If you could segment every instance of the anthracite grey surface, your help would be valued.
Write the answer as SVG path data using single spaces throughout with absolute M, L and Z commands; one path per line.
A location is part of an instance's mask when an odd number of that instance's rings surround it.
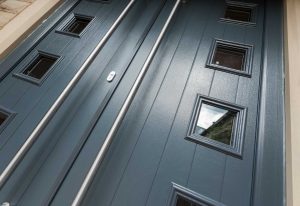
M 159 206 L 172 205 L 174 191 L 178 191 L 200 204 L 235 206 L 284 206 L 284 117 L 283 86 L 282 1 L 247 1 L 253 9 L 253 24 L 244 24 L 222 19 L 226 8 L 225 1 L 192 0 L 181 5 L 166 34 L 143 82 L 86 196 L 82 205 L 121 206 Z M 85 74 L 13 174 L 0 191 L 0 202 L 9 202 L 15 205 L 70 205 L 114 120 L 135 80 L 175 2 L 171 0 L 138 0 L 116 30 Z M 4 60 L 0 62 L 0 106 L 13 113 L 13 117 L 0 132 L 0 172 L 4 169 L 28 136 L 127 4 L 129 0 L 94 1 L 80 0 L 68 0 L 59 9 L 11 54 Z M 238 157 L 187 139 L 189 127 L 192 121 L 196 100 L 199 95 L 247 108 L 240 156 Z M 251 46 L 252 55 L 247 64 L 250 76 L 207 66 L 212 47 L 216 39 Z M 13 75 L 24 70 L 39 50 L 61 57 L 44 80 L 37 85 Z M 66 35 L 58 32 L 75 14 L 94 18 L 79 36 Z M 106 78 L 111 71 L 116 71 L 116 76 L 112 82 L 107 82 Z

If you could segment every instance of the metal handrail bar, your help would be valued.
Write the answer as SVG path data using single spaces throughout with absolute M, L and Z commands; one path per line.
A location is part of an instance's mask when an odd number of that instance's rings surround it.
M 136 0 L 130 0 L 130 1 L 118 17 L 110 28 L 105 35 L 97 45 L 92 52 L 79 69 L 75 75 L 68 84 L 47 112 L 32 132 L 25 142 L 18 151 L 1 174 L 0 177 L 0 190 L 11 175 L 15 169 L 38 138 L 41 133 L 50 121 L 60 107 L 63 103 L 89 67 L 100 51 L 105 44 L 121 22 L 127 14 Z
M 79 206 L 81 203 L 95 175 L 104 158 L 115 135 L 127 112 L 141 84 L 143 79 L 144 78 L 153 59 L 164 36 L 168 27 L 180 4 L 181 0 L 177 0 L 171 11 L 161 31 L 144 64 L 128 95 L 111 128 L 106 137 L 104 142 L 99 151 L 83 182 L 73 201 L 72 206 Z

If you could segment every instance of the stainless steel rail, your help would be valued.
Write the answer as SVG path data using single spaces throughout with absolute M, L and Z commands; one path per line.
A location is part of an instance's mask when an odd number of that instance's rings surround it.
M 50 121 L 54 115 L 79 81 L 102 48 L 108 40 L 112 34 L 129 11 L 136 0 L 131 0 L 122 12 L 115 21 L 108 31 L 95 48 L 79 69 L 75 76 L 71 80 L 63 91 L 59 96 L 51 107 L 47 112 L 19 150 L 1 174 L 0 177 L 0 189 L 4 185 L 7 180 L 11 175 L 20 162 L 32 146 L 37 139 L 40 134 Z
M 106 153 L 114 137 L 132 102 L 141 84 L 144 77 L 147 72 L 150 65 L 154 57 L 163 38 L 170 23 L 178 8 L 180 4 L 181 0 L 176 0 L 176 2 L 172 9 L 172 10 L 162 29 L 143 66 L 129 93 L 110 130 L 94 161 L 87 174 L 74 200 L 73 201 L 72 206 L 79 206 L 81 203 L 100 165 L 103 160 Z

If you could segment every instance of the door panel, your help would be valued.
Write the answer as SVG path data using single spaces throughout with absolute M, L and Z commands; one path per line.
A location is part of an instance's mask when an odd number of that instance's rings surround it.
M 161 2 L 155 2 L 151 3 L 140 2 L 111 38 L 103 50 L 82 80 L 61 109 L 56 115 L 34 146 L 19 166 L 20 170 L 14 173 L 1 194 L 8 199 L 18 204 L 32 204 L 43 205 L 45 201 L 49 201 L 68 169 L 80 148 L 93 125 L 104 108 L 109 99 L 131 60 L 139 47 L 162 6 Z M 78 69 L 78 65 L 81 65 L 95 45 L 104 34 L 127 3 L 126 1 L 112 4 L 107 4 L 108 8 L 113 7 L 115 12 L 110 14 L 106 21 L 96 22 L 102 27 L 97 29 L 98 33 L 91 31 L 80 38 L 72 41 L 78 41 L 77 48 L 70 44 L 63 53 L 65 56 L 70 51 L 78 51 L 77 55 L 72 53 L 64 58 L 61 67 L 65 67 L 69 65 L 65 70 Z M 56 98 L 56 92 L 60 90 L 56 80 L 48 79 L 44 82 L 52 85 L 51 89 L 48 94 L 40 93 L 44 84 L 38 88 L 34 88 L 38 94 L 44 95 L 44 99 L 30 98 L 34 101 L 39 100 L 39 104 L 44 110 L 48 109 L 48 105 Z M 79 13 L 80 8 L 86 8 L 86 3 L 91 7 L 102 7 L 106 4 L 92 3 L 88 3 L 84 1 L 83 5 L 79 4 L 79 10 L 75 8 L 75 12 Z M 106 81 L 107 74 L 114 69 L 118 75 L 112 84 Z M 68 71 L 60 77 L 65 82 L 75 74 Z M 41 108 L 35 108 L 36 112 L 39 116 L 35 118 L 38 120 L 42 114 Z M 12 156 L 18 147 L 15 140 L 11 140 L 15 150 L 11 151 Z M 29 137 L 24 134 L 24 128 L 20 127 L 20 136 L 23 138 Z M 32 199 L 30 190 L 37 191 L 37 198 Z M 143 10 L 145 13 L 139 22 L 133 21 L 140 15 Z M 53 32 L 53 35 L 62 36 L 73 39 L 73 37 L 63 35 Z M 6 144 L 2 152 L 6 150 L 12 150 Z M 18 117 L 22 118 L 23 113 L 18 113 Z M 32 118 L 33 112 L 26 119 Z M 28 193 L 24 194 L 25 186 Z M 32 101 L 27 104 L 32 107 Z M 32 121 L 26 123 L 34 125 Z M 27 171 L 25 179 L 24 170 Z M 24 116 L 26 111 L 23 106 Z M 8 162 L 10 157 L 6 156 Z M 13 138 L 18 137 L 14 134 Z M 4 163 L 0 166 L 6 166 Z M 48 183 L 51 178 L 51 184 Z M 31 132 L 30 128 L 26 129 Z M 82 38 L 86 38 L 84 42 Z M 26 97 L 29 101 L 30 97 Z
M 12 75 L 7 76 L 13 84 L 10 88 L 6 88 L 5 81 L 3 83 L 6 96 L 1 96 L 1 104 L 19 113 L 14 121 L 1 135 L 1 145 L 6 144 L 7 151 L 2 150 L 6 155 L 7 159 L 11 159 L 11 155 L 15 153 L 15 149 L 24 139 L 26 134 L 30 132 L 38 120 L 42 116 L 40 107 L 48 108 L 54 100 L 54 99 L 61 91 L 74 74 L 79 65 L 85 60 L 89 53 L 93 48 L 93 44 L 86 44 L 93 33 L 92 31 L 88 32 L 84 37 L 83 35 L 84 40 L 82 41 L 63 35 L 59 35 L 54 31 L 46 38 L 54 38 L 52 39 L 47 39 L 41 42 L 42 46 L 44 41 L 49 45 L 53 44 L 56 45 L 54 42 L 56 36 L 63 36 L 63 38 L 68 38 L 73 41 L 67 41 L 63 44 L 57 44 L 55 50 L 47 50 L 47 46 L 43 47 L 38 45 L 36 49 L 32 50 L 32 54 L 36 50 L 48 51 L 50 53 L 58 54 L 63 56 L 63 60 L 61 62 L 54 70 L 47 80 L 40 87 L 22 80 L 17 79 Z M 26 64 L 26 62 L 18 65 L 12 73 L 20 71 Z M 103 29 L 97 28 L 101 31 L 101 35 L 103 35 L 105 29 L 107 29 L 108 25 L 98 24 Z M 13 135 L 12 149 L 8 146 L 9 142 L 5 142 Z M 33 57 L 29 54 L 24 61 L 29 61 Z M 25 117 L 30 118 L 31 121 L 24 121 Z M 100 37 L 95 35 L 94 35 L 94 41 Z M 16 128 L 20 128 L 19 134 L 17 135 L 17 132 Z M 78 54 L 79 50 L 86 51 Z M 82 49 L 83 45 L 86 45 L 86 49 Z M 71 69 L 66 69 L 68 64 Z M 37 114 L 36 116 L 33 110 L 34 108 Z M 84 12 L 77 9 L 77 12 Z M 64 48 L 65 46 L 65 51 L 60 51 Z M 53 82 L 55 82 L 55 87 L 53 86 Z M 22 127 L 20 124 L 26 124 Z M 5 165 L 1 165 L 1 170 L 3 167 Z M 27 117 L 29 113 L 31 117 Z M 117 10 L 114 14 L 117 15 Z M 18 135 L 22 137 L 17 138 Z
M 179 196 L 198 206 L 242 206 L 253 205 L 257 152 L 258 133 L 260 120 L 261 90 L 265 62 L 264 58 L 265 22 L 265 1 L 256 0 L 237 2 L 191 0 L 182 3 L 171 23 L 140 87 L 86 195 L 82 205 L 121 206 L 175 206 Z M 13 205 L 71 205 L 73 200 L 116 118 L 176 1 L 142 0 L 135 2 L 133 7 L 102 49 L 87 71 L 21 162 L 0 192 L 0 200 L 9 202 Z M 117 18 L 128 3 L 128 0 L 112 0 L 108 2 L 88 0 L 81 0 L 78 5 L 63 16 L 52 30 L 34 47 L 25 56 L 0 83 L 0 105 L 18 113 L 0 134 L 0 172 L 4 169 L 58 96 Z M 197 119 L 203 108 L 202 101 L 238 112 L 233 124 L 232 142 L 228 145 L 205 137 L 204 133 L 196 134 Z M 44 80 L 39 85 L 15 76 L 31 61 L 39 50 L 61 56 L 61 59 Z M 232 55 L 246 48 L 243 58 L 247 73 L 224 67 L 214 60 L 215 46 L 219 41 L 228 47 Z M 87 15 L 94 18 L 83 34 L 78 37 L 63 34 L 57 31 L 65 25 L 73 14 Z M 238 5 L 244 8 L 251 8 L 251 23 L 246 23 L 223 18 L 227 5 Z M 116 71 L 116 76 L 111 83 L 106 80 L 111 71 Z M 219 123 L 219 120 L 214 122 L 208 127 L 199 129 L 208 130 Z
M 90 89 L 82 99 L 78 108 L 66 109 L 59 118 L 67 125 L 62 127 L 62 131 L 58 133 L 56 129 L 60 123 L 58 120 L 50 129 L 48 136 L 57 135 L 58 142 L 47 158 L 47 164 L 43 165 L 35 179 L 26 193 L 27 195 L 21 199 L 21 205 L 36 204 L 48 204 L 50 200 L 49 196 L 53 196 L 64 177 L 64 173 L 68 171 L 81 147 L 89 136 L 91 131 L 106 105 L 123 75 L 126 71 L 127 67 L 143 40 L 161 7 L 160 3 L 155 2 L 147 4 L 145 9 L 145 2 L 140 2 L 119 28 L 117 33 L 112 37 L 111 42 L 108 42 L 107 47 L 113 55 L 109 58 L 100 55 L 91 66 L 91 70 L 90 76 L 84 77 L 82 85 L 78 85 L 78 94 L 82 92 L 81 87 L 85 87 L 90 85 L 90 80 L 95 78 L 94 68 L 99 70 L 99 66 L 108 61 L 102 74 L 95 82 Z M 48 199 L 38 200 L 48 202 L 36 202 L 32 198 L 29 191 L 35 191 L 41 187 L 41 182 L 46 185 L 44 187 L 47 193 L 39 189 L 39 196 L 48 196 Z M 108 83 L 106 79 L 110 71 L 115 71 L 117 75 L 112 83 Z M 53 179 L 53 188 L 49 188 L 49 179 Z M 75 103 L 79 96 L 74 96 L 70 101 Z M 132 20 L 138 17 L 142 18 L 138 22 Z M 66 113 L 70 113 L 69 117 L 64 116 Z M 117 47 L 116 42 L 121 42 Z M 64 160 L 61 158 L 63 153 Z M 56 159 L 60 159 L 59 163 Z M 143 15 L 140 14 L 143 10 Z M 128 34 L 124 35 L 126 31 Z
M 86 198 L 85 205 L 124 205 L 166 205 L 172 190 L 172 182 L 183 186 L 226 205 L 249 205 L 252 185 L 252 181 L 255 135 L 261 60 L 260 56 L 262 39 L 262 23 L 257 23 L 256 29 L 218 22 L 220 15 L 224 11 L 225 3 L 215 2 L 194 1 L 182 6 L 150 68 L 148 75 L 144 81 L 136 98 L 124 122 L 117 135 L 105 162 L 100 169 L 92 188 Z M 243 106 L 249 109 L 247 113 L 245 138 L 242 158 L 237 158 L 198 144 L 189 141 L 185 139 L 192 115 L 197 94 L 208 96 L 224 101 Z M 206 63 L 214 37 L 239 43 L 254 45 L 255 48 L 251 78 L 245 77 L 230 73 L 206 68 Z M 109 127 L 103 125 L 107 120 L 104 114 L 100 119 L 73 168 L 53 202 L 53 205 L 59 205 L 67 193 L 74 189 L 70 188 L 74 179 L 81 173 L 84 162 L 89 157 L 94 156 L 99 147 L 98 138 L 104 136 Z M 247 98 L 239 97 L 238 93 L 247 94 Z M 173 47 L 164 47 L 169 44 Z M 261 8 L 258 12 L 264 12 Z M 124 93 L 124 87 L 120 87 Z

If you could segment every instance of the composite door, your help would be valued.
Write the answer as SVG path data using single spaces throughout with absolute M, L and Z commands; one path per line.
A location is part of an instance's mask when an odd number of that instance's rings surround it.
M 1 99 L 3 124 L 0 144 L 1 172 L 6 167 L 59 95 L 85 62 L 97 44 L 106 34 L 128 3 L 133 2 L 122 21 L 116 27 L 74 88 L 57 110 L 1 187 L 0 200 L 15 205 L 44 205 L 63 206 L 67 205 L 134 206 L 253 206 L 255 182 L 259 118 L 264 46 L 265 9 L 263 1 L 222 1 L 218 0 L 156 1 L 113 1 L 80 1 L 69 8 L 44 38 L 18 61 L 1 82 Z M 96 167 L 92 167 L 99 156 L 99 152 L 104 154 Z M 50 65 L 47 71 L 39 70 Z M 144 68 L 145 76 L 139 78 Z M 131 96 L 128 106 L 122 110 Z M 80 201 L 74 202 L 79 195 Z M 108 136 L 112 140 L 107 144 Z
M 132 104 L 122 123 L 107 154 L 98 171 L 90 188 L 83 201 L 84 205 L 139 206 L 143 205 L 152 206 L 214 205 L 241 206 L 250 205 L 253 183 L 258 103 L 260 85 L 262 41 L 263 37 L 263 5 L 238 3 L 226 4 L 222 1 L 191 1 L 180 5 L 166 33 Z M 71 204 L 103 140 L 98 138 L 106 136 L 115 118 L 110 117 L 117 114 L 127 95 L 137 74 L 129 73 L 122 81 L 109 105 L 98 122 L 53 201 L 52 205 Z M 156 22 L 150 30 L 146 39 L 130 65 L 129 71 L 142 68 L 149 53 L 149 45 L 153 45 L 175 2 L 169 1 Z M 80 181 L 74 183 L 75 179 Z

